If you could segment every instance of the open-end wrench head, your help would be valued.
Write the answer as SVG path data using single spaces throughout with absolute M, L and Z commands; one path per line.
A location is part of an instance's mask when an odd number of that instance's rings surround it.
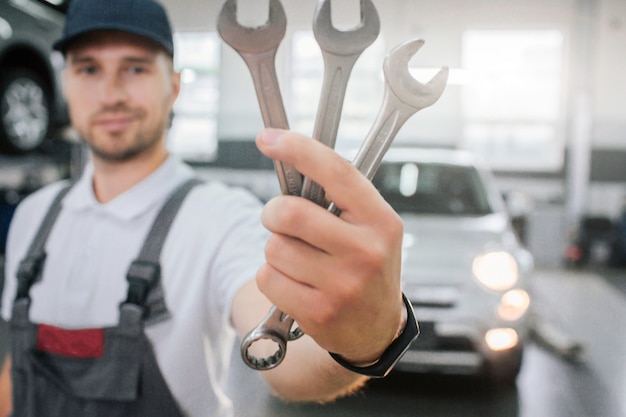
M 285 12 L 279 0 L 270 0 L 268 21 L 264 25 L 257 27 L 247 27 L 240 24 L 237 19 L 237 0 L 226 0 L 221 9 L 217 22 L 217 29 L 221 37 L 225 42 L 236 50 L 241 53 L 256 53 L 268 51 L 277 48 L 285 35 L 287 23 Z
M 330 0 L 320 0 L 315 12 L 313 22 L 313 30 L 315 38 L 322 49 L 336 55 L 350 55 L 361 52 L 375 41 L 379 34 L 380 30 L 380 21 L 378 13 L 374 5 L 371 0 L 360 0 L 361 12 L 361 19 L 360 23 L 356 28 L 345 31 L 338 30 L 332 25 Z
M 409 61 L 424 44 L 424 40 L 411 40 L 399 45 L 390 52 L 384 62 L 383 69 L 387 85 L 396 97 L 406 104 L 418 110 L 429 106 L 435 103 L 442 94 L 446 86 L 448 77 L 448 67 L 442 67 L 436 75 L 425 84 L 414 79 L 409 70 Z

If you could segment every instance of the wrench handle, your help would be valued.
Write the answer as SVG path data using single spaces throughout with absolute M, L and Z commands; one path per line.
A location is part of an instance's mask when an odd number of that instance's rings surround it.
M 330 148 L 334 148 L 341 117 L 345 95 L 350 74 L 361 52 L 343 56 L 322 50 L 325 66 L 323 83 L 312 137 Z M 324 189 L 319 185 L 305 176 L 302 187 L 302 196 L 320 205 L 324 205 Z
M 353 164 L 367 179 L 372 180 L 384 156 L 394 139 L 397 133 L 403 125 L 417 110 L 404 104 L 393 95 L 387 87 L 383 99 L 383 103 L 375 121 L 354 159 Z
M 261 53 L 249 53 L 241 52 L 240 54 L 249 68 L 253 81 L 264 124 L 266 128 L 270 128 L 289 129 L 288 122 L 276 73 L 275 66 L 275 61 L 276 49 L 272 49 Z M 302 182 L 302 176 L 293 165 L 278 161 L 274 161 L 274 165 L 282 194 L 299 196 L 301 194 Z
M 386 87 L 381 107 L 375 121 L 353 160 L 352 164 L 369 180 L 372 180 L 384 156 L 394 139 L 397 133 L 403 125 L 418 109 L 408 106 L 398 99 Z M 327 209 L 338 217 L 342 211 L 331 201 Z

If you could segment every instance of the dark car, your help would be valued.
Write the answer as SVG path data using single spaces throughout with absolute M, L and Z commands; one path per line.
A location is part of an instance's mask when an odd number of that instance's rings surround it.
M 36 149 L 55 128 L 67 125 L 68 121 L 67 110 L 60 87 L 60 73 L 63 63 L 62 55 L 52 51 L 51 45 L 61 34 L 66 10 L 70 0 L 1 0 L 0 5 L 0 151 L 14 153 L 24 153 Z
M 626 208 L 617 219 L 613 219 L 607 216 L 601 216 L 583 215 L 580 221 L 577 232 L 572 241 L 566 248 L 565 257 L 566 266 L 581 267 L 588 265 L 607 265 L 611 267 L 621 267 L 626 266 Z

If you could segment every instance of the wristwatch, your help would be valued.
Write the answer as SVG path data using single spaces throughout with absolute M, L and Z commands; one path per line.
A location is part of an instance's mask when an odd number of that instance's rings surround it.
M 338 354 L 329 352 L 332 358 L 342 366 L 350 371 L 374 378 L 382 378 L 386 376 L 409 348 L 412 343 L 419 335 L 419 327 L 415 318 L 411 302 L 407 298 L 403 292 L 402 298 L 405 305 L 407 317 L 406 324 L 398 336 L 393 341 L 383 353 L 381 357 L 373 363 L 361 367 L 347 361 Z

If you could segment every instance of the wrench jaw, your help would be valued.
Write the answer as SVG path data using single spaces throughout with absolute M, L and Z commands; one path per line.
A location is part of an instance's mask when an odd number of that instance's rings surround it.
M 264 25 L 257 27 L 247 27 L 240 24 L 237 19 L 237 0 L 226 0 L 223 5 L 217 21 L 217 29 L 220 36 L 225 42 L 239 53 L 256 53 L 270 51 L 278 47 L 285 35 L 287 23 L 286 15 L 283 7 L 279 0 L 270 0 L 268 21 Z
M 299 326 L 292 330 L 295 321 L 288 315 L 279 310 L 276 306 L 272 306 L 264 319 L 245 336 L 241 345 L 241 355 L 243 360 L 249 367 L 259 370 L 269 370 L 279 365 L 283 360 L 285 356 L 288 342 L 298 339 L 304 334 Z M 251 349 L 252 345 L 263 340 L 272 342 L 277 346 L 277 350 L 271 355 L 266 357 L 257 357 L 252 354 Z
M 287 341 L 276 332 L 269 332 L 265 333 L 255 332 L 255 328 L 244 340 L 241 345 L 241 353 L 243 361 L 251 368 L 259 370 L 268 370 L 274 368 L 280 364 L 285 357 L 287 346 Z M 255 357 L 250 351 L 252 344 L 261 340 L 270 340 L 275 343 L 278 347 L 276 351 L 273 355 L 266 357 Z
M 313 33 L 321 49 L 336 55 L 349 55 L 360 54 L 365 48 L 373 43 L 379 35 L 380 29 L 380 21 L 378 13 L 374 5 L 371 0 L 360 0 L 361 12 L 361 20 L 358 26 L 352 30 L 343 31 L 336 29 L 332 24 L 330 0 L 320 0 L 314 14 L 313 23 Z
M 425 43 L 424 40 L 419 39 L 405 42 L 392 50 L 383 64 L 383 69 L 386 83 L 393 94 L 402 102 L 414 108 L 418 111 L 433 104 L 439 99 L 446 87 L 449 71 L 448 67 L 442 67 L 436 75 L 425 84 L 418 81 L 413 78 L 409 71 L 409 61 Z

